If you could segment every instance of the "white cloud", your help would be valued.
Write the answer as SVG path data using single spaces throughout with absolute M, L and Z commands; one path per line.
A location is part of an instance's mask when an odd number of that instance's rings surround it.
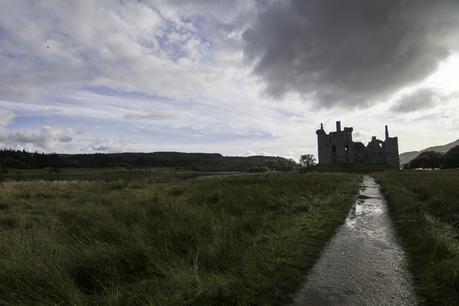
M 442 88 L 442 95 L 450 94 L 459 73 L 454 60 L 445 61 L 438 70 L 448 71 L 439 75 L 429 83 L 400 92 L 389 101 L 381 101 L 373 106 L 349 112 L 337 107 L 330 110 L 317 110 L 312 108 L 309 100 L 290 93 L 281 101 L 259 95 L 263 88 L 244 61 L 242 34 L 256 14 L 257 1 L 216 1 L 211 0 L 181 1 L 33 1 L 11 0 L 2 2 L 0 17 L 0 104 L 4 111 L 0 113 L 0 126 L 7 126 L 13 116 L 20 117 L 24 128 L 15 125 L 14 130 L 1 130 L 1 142 L 5 144 L 68 152 L 100 152 L 173 150 L 214 152 L 243 155 L 247 152 L 269 152 L 275 155 L 294 156 L 317 151 L 315 130 L 320 122 L 342 120 L 344 124 L 361 132 L 360 138 L 366 142 L 371 135 L 382 133 L 384 125 L 389 123 L 395 135 L 401 135 L 401 149 L 411 149 L 420 144 L 413 142 L 421 121 L 419 112 L 401 113 L 391 112 L 390 107 L 402 94 L 424 87 L 436 89 L 449 82 L 448 88 Z M 452 98 L 433 105 L 433 109 L 424 110 L 432 119 L 421 122 L 427 138 L 440 137 L 447 142 L 457 129 L 457 98 Z M 433 132 L 441 120 L 445 124 L 442 135 L 438 136 Z M 74 131 L 89 126 L 100 126 L 78 134 Z M 447 120 L 441 117 L 447 113 L 451 115 Z M 72 127 L 74 132 L 68 132 L 67 127 Z M 42 125 L 53 126 L 43 130 Z
M 125 152 L 128 147 L 126 142 L 122 140 L 114 141 L 107 141 L 99 139 L 93 139 L 95 140 L 91 140 L 87 147 L 81 151 L 83 151 L 108 153 L 112 153 Z
M 63 88 L 76 88 L 89 85 L 107 86 L 119 90 L 139 91 L 174 98 L 181 98 L 196 95 L 199 87 L 199 94 L 214 92 L 215 88 L 224 89 L 220 75 L 225 74 L 225 69 L 218 64 L 218 51 L 212 48 L 211 34 L 197 29 L 193 17 L 170 13 L 172 8 L 165 4 L 159 7 L 152 2 L 148 4 L 141 2 L 128 2 L 124 4 L 114 1 L 82 2 L 40 2 L 10 1 L 5 4 L 0 14 L 0 25 L 8 35 L 0 36 L 2 47 L 0 62 L 4 68 L 1 75 L 0 98 L 16 101 L 43 101 L 45 94 Z
M 50 151 L 56 148 L 58 144 L 72 142 L 74 132 L 68 129 L 64 130 L 47 126 L 43 126 L 37 133 L 29 130 L 24 130 L 9 132 L 4 129 L 0 129 L 0 143 L 2 147 L 22 148 L 26 148 L 30 150 L 41 150 Z

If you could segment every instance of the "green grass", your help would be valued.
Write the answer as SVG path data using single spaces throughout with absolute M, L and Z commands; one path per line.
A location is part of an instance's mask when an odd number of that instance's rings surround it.
M 204 172 L 170 168 L 161 168 L 157 167 L 147 168 L 129 168 L 121 167 L 119 168 L 53 168 L 31 169 L 0 169 L 0 181 L 3 180 L 100 180 L 104 181 L 125 180 L 147 180 L 151 182 L 163 182 L 175 180 L 186 179 L 200 176 L 215 175 L 223 175 L 227 173 L 223 172 Z
M 459 171 L 431 171 L 427 172 L 395 171 L 394 172 L 378 173 L 374 176 L 383 187 L 388 200 L 391 214 L 404 247 L 408 254 L 409 264 L 410 269 L 415 278 L 416 290 L 422 304 L 429 305 L 459 305 Z
M 307 171 L 316 172 L 340 172 L 349 173 L 370 174 L 376 172 L 382 171 L 386 171 L 391 169 L 389 166 L 380 164 L 327 164 L 323 165 L 318 165 Z
M 285 303 L 305 279 L 306 274 L 339 224 L 343 222 L 356 197 L 361 176 L 344 174 L 271 174 L 234 177 L 203 178 L 165 183 L 153 183 L 141 180 L 104 182 L 98 181 L 10 181 L 0 184 L 0 305 L 64 304 L 84 305 L 276 305 Z

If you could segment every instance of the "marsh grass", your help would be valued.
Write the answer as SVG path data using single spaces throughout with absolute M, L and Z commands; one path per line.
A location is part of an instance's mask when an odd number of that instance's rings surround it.
M 173 180 L 187 179 L 201 176 L 225 174 L 221 172 L 212 172 L 194 171 L 169 167 L 156 167 L 144 168 L 140 167 L 136 168 L 128 167 L 116 167 L 114 168 L 50 168 L 28 169 L 4 169 L 4 171 L 0 171 L 0 181 L 13 180 L 21 181 L 28 180 L 79 180 L 104 181 L 122 180 L 125 181 L 135 181 L 140 180 L 154 182 L 167 182 Z
M 344 221 L 346 215 L 356 198 L 360 179 L 357 175 L 335 174 L 273 174 L 199 179 L 165 183 L 152 183 L 148 181 L 50 181 L 2 182 L 0 188 L 0 305 L 68 304 L 81 305 L 269 305 L 285 303 L 300 284 L 338 225 Z
M 410 269 L 415 278 L 416 290 L 422 304 L 429 305 L 459 305 L 459 184 L 459 171 L 441 171 L 419 172 L 405 171 L 401 172 L 390 172 L 374 174 L 376 178 L 383 187 L 389 203 L 391 215 L 408 256 Z

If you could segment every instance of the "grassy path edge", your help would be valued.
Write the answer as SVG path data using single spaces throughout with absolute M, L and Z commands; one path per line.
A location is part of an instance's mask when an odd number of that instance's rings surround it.
M 439 175 L 434 178 L 440 189 L 436 189 L 425 173 L 389 172 L 387 173 L 377 173 L 372 175 L 382 187 L 382 191 L 388 202 L 390 216 L 395 226 L 396 234 L 407 255 L 408 267 L 414 278 L 415 291 L 418 297 L 418 302 L 422 305 L 459 305 L 459 242 L 457 238 L 457 231 L 450 225 L 435 214 L 435 207 L 452 205 L 445 189 L 442 193 L 441 183 L 447 184 L 450 177 Z M 453 179 L 459 182 L 459 174 Z

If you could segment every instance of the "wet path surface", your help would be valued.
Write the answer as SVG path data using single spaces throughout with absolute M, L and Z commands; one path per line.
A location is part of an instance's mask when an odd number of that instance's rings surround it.
M 362 185 L 359 198 L 349 214 L 345 222 L 338 230 L 309 275 L 303 288 L 294 295 L 294 305 L 415 305 L 416 301 L 410 274 L 407 271 L 403 251 L 394 236 L 392 225 L 387 212 L 387 205 L 380 191 L 379 186 L 371 177 L 365 176 Z

